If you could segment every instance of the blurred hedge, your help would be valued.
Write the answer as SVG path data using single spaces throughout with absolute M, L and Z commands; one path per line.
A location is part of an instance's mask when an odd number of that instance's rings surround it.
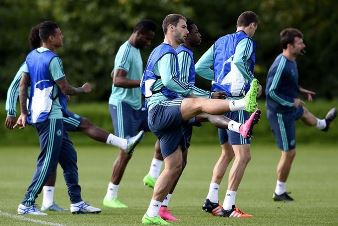
M 79 104 L 75 103 L 70 103 L 70 110 L 82 116 L 86 117 L 95 124 L 109 131 L 112 131 L 112 126 L 108 108 L 108 103 L 83 103 Z M 0 113 L 0 117 L 2 120 L 2 126 L 0 126 L 0 145 L 27 145 L 38 144 L 37 136 L 35 130 L 30 126 L 23 130 L 8 130 L 3 125 L 6 116 L 3 110 Z M 299 122 L 297 126 L 297 143 L 310 143 L 314 142 L 319 143 L 331 143 L 337 145 L 338 143 L 338 121 L 335 121 L 332 125 L 331 130 L 326 133 L 317 130 L 317 129 L 308 127 Z M 216 128 L 208 123 L 204 123 L 202 127 L 195 128 L 192 140 L 193 143 L 218 143 L 217 132 Z M 259 107 L 263 110 L 262 117 L 259 123 L 255 128 L 254 133 L 254 142 L 266 142 L 270 143 L 274 142 L 265 114 L 265 107 L 263 102 L 261 102 Z M 328 109 L 333 106 L 338 106 L 338 100 L 330 101 L 317 100 L 314 102 L 306 105 L 314 114 L 321 118 L 324 117 Z M 76 132 L 70 134 L 75 145 L 101 145 L 80 133 Z M 143 143 L 150 145 L 154 144 L 155 138 L 151 133 L 147 133 Z M 0 103 L 1 109 L 4 109 L 4 103 Z
M 0 101 L 4 101 L 5 94 L 10 83 L 29 50 L 27 43 L 27 37 L 31 27 L 44 20 L 54 20 L 59 24 L 65 37 L 64 46 L 58 52 L 62 59 L 66 75 L 70 82 L 75 85 L 80 85 L 85 81 L 91 81 L 97 88 L 95 93 L 77 97 L 78 100 L 105 101 L 111 90 L 111 80 L 110 75 L 113 65 L 115 55 L 119 47 L 129 36 L 134 26 L 140 19 L 147 18 L 154 20 L 158 28 L 152 47 L 141 52 L 145 63 L 152 48 L 164 40 L 161 26 L 164 16 L 170 13 L 180 13 L 194 20 L 198 26 L 202 36 L 202 45 L 194 50 L 196 61 L 206 51 L 217 38 L 225 34 L 234 32 L 237 18 L 240 13 L 246 10 L 253 10 L 259 15 L 260 24 L 254 38 L 257 42 L 257 63 L 255 69 L 255 75 L 264 87 L 268 69 L 274 59 L 281 51 L 279 40 L 279 32 L 286 27 L 296 27 L 302 30 L 307 47 L 305 56 L 299 58 L 298 63 L 300 75 L 300 83 L 303 87 L 317 91 L 318 96 L 329 99 L 338 97 L 336 90 L 338 86 L 338 66 L 335 62 L 338 45 L 338 33 L 336 28 L 338 20 L 338 0 L 307 0 L 303 1 L 287 0 L 268 0 L 254 1 L 250 0 L 234 1 L 176 0 L 151 1 L 147 0 L 99 0 L 95 1 L 85 0 L 72 1 L 68 0 L 37 0 L 33 1 L 21 0 L 0 0 L 0 11 Z

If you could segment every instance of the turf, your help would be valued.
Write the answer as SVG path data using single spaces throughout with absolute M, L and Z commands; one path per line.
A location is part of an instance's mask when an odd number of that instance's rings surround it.
M 251 219 L 233 219 L 214 217 L 201 211 L 201 207 L 208 190 L 213 165 L 219 154 L 219 145 L 200 145 L 191 147 L 188 159 L 188 165 L 173 196 L 170 206 L 174 215 L 181 220 L 173 225 L 316 225 L 338 225 L 338 192 L 337 167 L 338 151 L 336 145 L 302 144 L 298 146 L 296 159 L 288 182 L 288 189 L 296 201 L 292 203 L 273 202 L 271 197 L 275 184 L 275 168 L 280 154 L 272 144 L 253 144 L 252 153 L 252 159 L 248 167 L 239 191 L 237 201 L 240 208 L 255 216 Z M 27 222 L 27 219 L 41 220 L 46 224 L 55 225 L 140 225 L 140 221 L 148 206 L 152 193 L 150 189 L 142 185 L 142 178 L 147 173 L 153 153 L 151 146 L 140 145 L 129 164 L 120 187 L 119 198 L 130 207 L 123 210 L 110 209 L 102 207 L 102 203 L 111 173 L 111 167 L 117 153 L 117 149 L 103 145 L 101 146 L 83 146 L 77 147 L 78 152 L 79 172 L 83 198 L 94 206 L 102 208 L 102 213 L 98 215 L 73 215 L 68 212 L 60 213 L 51 213 L 47 216 L 26 216 L 25 220 L 15 219 L 17 206 L 23 197 L 26 187 L 31 179 L 38 150 L 38 146 L 18 147 L 0 147 L 0 225 L 42 225 L 42 223 Z M 61 169 L 58 170 L 55 199 L 60 206 L 70 208 Z M 222 203 L 226 187 L 226 180 L 221 185 L 220 200 Z M 40 196 L 37 200 L 37 204 L 41 204 Z

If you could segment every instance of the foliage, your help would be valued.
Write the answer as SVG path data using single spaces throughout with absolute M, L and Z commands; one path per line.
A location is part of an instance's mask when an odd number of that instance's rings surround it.
M 129 36 L 134 25 L 142 18 L 151 18 L 158 24 L 158 30 L 154 46 L 161 42 L 163 38 L 161 27 L 162 20 L 166 14 L 177 12 L 193 19 L 198 25 L 203 36 L 203 45 L 197 49 L 195 55 L 197 60 L 218 37 L 235 30 L 236 17 L 244 10 L 254 10 L 260 17 L 260 26 L 255 37 L 258 43 L 256 75 L 264 86 L 267 71 L 273 60 L 280 51 L 278 35 L 281 29 L 292 26 L 302 30 L 308 47 L 306 56 L 299 59 L 300 81 L 303 86 L 317 91 L 319 96 L 330 98 L 338 95 L 334 91 L 338 86 L 336 75 L 338 71 L 338 66 L 333 62 L 335 58 L 335 51 L 338 47 L 338 34 L 335 28 L 338 21 L 338 2 L 333 0 L 306 0 L 302 1 L 288 0 L 263 0 L 259 1 L 243 0 L 239 1 L 167 0 L 152 1 L 144 0 L 100 0 L 96 1 L 84 0 L 38 0 L 34 1 L 16 0 L 1 0 L 0 5 L 0 52 L 1 56 L 0 67 L 0 92 L 1 100 L 5 99 L 6 91 L 14 75 L 28 52 L 27 35 L 31 27 L 40 22 L 47 19 L 56 21 L 63 31 L 65 38 L 65 44 L 59 53 L 63 61 L 66 73 L 72 84 L 80 85 L 87 80 L 95 84 L 95 92 L 82 98 L 97 100 L 107 100 L 110 92 L 111 79 L 110 75 L 113 65 L 114 56 L 120 46 Z M 143 54 L 145 62 L 150 51 L 148 48 Z

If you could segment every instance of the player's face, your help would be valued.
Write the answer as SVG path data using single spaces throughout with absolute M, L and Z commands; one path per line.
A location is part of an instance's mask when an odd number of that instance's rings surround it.
M 53 45 L 57 48 L 62 47 L 63 45 L 63 36 L 61 31 L 60 28 L 56 28 L 58 29 L 55 29 L 55 33 L 51 36 L 50 37 Z
M 189 30 L 188 32 L 186 21 L 182 19 L 179 19 L 179 21 L 174 29 L 174 36 L 177 43 L 180 44 L 184 43 L 186 38 L 189 33 Z
M 306 46 L 304 43 L 302 38 L 296 37 L 294 38 L 294 42 L 291 46 L 291 50 L 292 54 L 297 55 L 302 55 L 304 50 Z
M 136 47 L 140 49 L 142 49 L 146 48 L 150 46 L 155 36 L 155 32 L 153 31 L 147 31 L 143 32 L 139 32 L 137 35 L 136 42 Z
M 198 29 L 196 25 L 194 24 L 193 23 L 192 28 L 187 37 L 187 40 L 192 47 L 199 46 L 201 43 L 201 34 L 200 34 Z

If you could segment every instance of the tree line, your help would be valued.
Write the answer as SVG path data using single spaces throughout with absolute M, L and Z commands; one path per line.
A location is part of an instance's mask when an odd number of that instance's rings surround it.
M 319 97 L 330 99 L 338 96 L 335 91 L 338 87 L 338 64 L 334 63 L 338 46 L 338 34 L 337 30 L 338 16 L 338 1 L 332 0 L 262 0 L 258 1 L 246 0 L 229 1 L 207 0 L 160 0 L 156 1 L 142 0 L 99 0 L 95 1 L 85 0 L 37 0 L 33 1 L 21 0 L 1 0 L 0 5 L 0 93 L 1 101 L 5 100 L 7 89 L 16 72 L 25 59 L 26 55 L 29 51 L 27 37 L 31 27 L 45 20 L 52 20 L 58 23 L 64 35 L 64 46 L 58 53 L 62 58 L 66 74 L 71 83 L 81 85 L 85 80 L 94 84 L 95 92 L 78 98 L 89 100 L 107 101 L 111 90 L 111 74 L 115 55 L 119 47 L 130 35 L 135 24 L 140 20 L 145 18 L 154 20 L 158 26 L 156 37 L 153 43 L 153 48 L 164 40 L 161 26 L 163 18 L 170 13 L 180 13 L 190 18 L 197 24 L 202 35 L 202 45 L 195 50 L 195 61 L 208 49 L 217 38 L 225 34 L 234 32 L 237 18 L 242 11 L 250 10 L 254 11 L 259 15 L 260 21 L 259 27 L 254 38 L 257 42 L 257 63 L 255 69 L 255 75 L 264 87 L 267 72 L 276 55 L 282 51 L 279 42 L 279 32 L 285 27 L 296 27 L 303 32 L 307 53 L 298 60 L 300 83 L 303 87 L 316 91 Z M 142 52 L 144 63 L 152 48 Z M 199 79 L 200 87 L 207 87 L 209 82 Z

